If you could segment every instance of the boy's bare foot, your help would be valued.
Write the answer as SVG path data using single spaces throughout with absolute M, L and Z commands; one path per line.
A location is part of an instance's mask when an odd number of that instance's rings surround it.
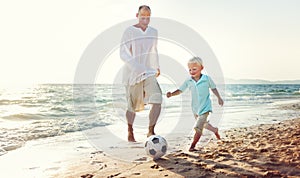
M 215 133 L 216 138 L 219 140 L 221 140 L 220 136 L 218 132 L 218 127 Z
M 193 147 L 190 147 L 189 150 L 190 152 L 199 151 Z

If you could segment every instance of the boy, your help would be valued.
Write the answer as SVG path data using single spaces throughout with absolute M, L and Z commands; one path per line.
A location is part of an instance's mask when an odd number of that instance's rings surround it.
M 191 77 L 186 80 L 176 91 L 167 93 L 167 98 L 175 96 L 180 94 L 188 88 L 192 91 L 192 110 L 194 115 L 196 119 L 195 126 L 194 125 L 195 132 L 193 141 L 188 151 L 196 151 L 195 147 L 201 136 L 204 127 L 212 132 L 216 135 L 217 139 L 220 139 L 220 136 L 218 132 L 218 128 L 214 127 L 206 121 L 210 111 L 212 113 L 212 107 L 210 97 L 209 88 L 211 88 L 212 92 L 217 96 L 219 105 L 223 106 L 223 101 L 214 83 L 210 77 L 201 73 L 203 69 L 203 63 L 200 57 L 195 57 L 190 59 L 188 63 L 188 67 Z

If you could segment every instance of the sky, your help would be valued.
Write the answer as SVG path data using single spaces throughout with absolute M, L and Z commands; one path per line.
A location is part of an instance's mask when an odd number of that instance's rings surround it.
M 208 44 L 216 56 L 220 65 L 225 78 L 238 79 L 259 79 L 275 81 L 280 80 L 300 80 L 300 55 L 299 45 L 300 37 L 300 1 L 296 0 L 196 0 L 183 1 L 179 0 L 150 1 L 122 0 L 90 0 L 86 1 L 80 0 L 54 0 L 50 1 L 40 0 L 12 0 L 0 2 L 0 21 L 1 25 L 0 36 L 0 84 L 7 83 L 73 83 L 76 69 L 82 55 L 89 45 L 99 34 L 115 25 L 128 20 L 134 20 L 139 5 L 146 4 L 152 8 L 152 17 L 167 18 L 181 23 L 195 30 Z M 121 62 L 118 58 L 118 50 L 114 49 L 109 58 L 115 58 L 114 62 L 108 61 L 100 70 L 101 75 L 113 77 L 106 77 L 99 82 L 105 83 L 111 81 L 119 69 Z M 166 52 L 165 48 L 177 48 L 164 41 L 159 41 L 158 50 Z

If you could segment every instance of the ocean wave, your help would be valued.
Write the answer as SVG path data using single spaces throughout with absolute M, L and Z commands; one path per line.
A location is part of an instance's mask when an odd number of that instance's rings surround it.
M 50 111 L 67 112 L 70 113 L 71 111 L 67 108 L 65 106 L 61 106 L 58 105 L 50 107 Z
M 77 132 L 113 124 L 116 120 L 125 119 L 124 115 L 127 105 L 124 89 L 124 87 L 105 85 L 41 85 L 36 88 L 23 91 L 2 91 L 0 94 L 0 154 L 4 154 L 12 149 L 18 148 L 30 140 L 57 136 L 72 132 Z M 300 85 L 280 85 L 276 86 L 264 85 L 227 85 L 226 92 L 224 98 L 226 106 L 233 111 L 238 113 L 244 110 L 255 108 L 279 100 L 299 99 L 300 89 Z M 163 109 L 167 109 L 168 112 L 175 113 L 178 111 L 190 112 L 191 97 L 188 91 L 185 94 L 180 96 L 167 99 L 164 97 Z M 213 94 L 211 99 L 217 99 Z
M 1 156 L 7 153 L 7 151 L 5 149 L 1 148 L 1 145 L 0 147 L 0 156 Z
M 22 120 L 20 121 L 25 120 L 40 120 L 47 119 L 43 116 L 38 114 L 20 113 L 18 114 L 14 114 L 6 116 L 2 116 L 2 119 L 9 120 L 9 121 Z
M 22 146 L 27 141 L 44 138 L 51 137 L 59 136 L 67 133 L 74 132 L 82 131 L 97 127 L 101 127 L 109 125 L 113 123 L 116 118 L 113 116 L 106 114 L 97 114 L 77 119 L 73 118 L 73 119 L 69 118 L 61 119 L 50 119 L 46 120 L 45 118 L 38 120 L 35 119 L 31 122 L 24 122 L 20 127 L 20 121 L 11 121 L 11 117 L 22 118 L 32 118 L 32 116 L 25 116 L 21 114 L 17 114 L 19 115 L 10 116 L 10 121 L 11 125 L 16 124 L 15 126 L 5 127 L 0 128 L 0 142 L 1 140 L 0 149 L 0 155 L 12 150 L 16 149 Z
M 23 100 L 19 99 L 1 99 L 0 101 L 0 105 L 7 105 L 18 104 L 23 103 Z
M 227 96 L 226 99 L 228 101 L 247 101 L 252 100 L 250 101 L 257 100 L 269 99 L 274 98 L 271 95 L 267 94 L 263 95 L 237 95 Z
M 294 91 L 293 94 L 296 95 L 300 95 L 300 88 L 298 91 Z

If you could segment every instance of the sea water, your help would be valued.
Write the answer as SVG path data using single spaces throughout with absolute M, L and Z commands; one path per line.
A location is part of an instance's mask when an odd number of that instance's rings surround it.
M 71 133 L 84 131 L 102 127 L 107 127 L 122 123 L 126 124 L 125 116 L 126 104 L 125 90 L 123 86 L 119 85 L 108 85 L 104 84 L 90 85 L 50 84 L 44 84 L 27 87 L 5 88 L 0 88 L 0 155 L 21 147 L 28 141 L 61 136 Z M 299 117 L 300 115 L 299 111 L 279 108 L 281 104 L 296 103 L 300 101 L 300 84 L 292 84 L 288 85 L 278 84 L 242 84 L 228 84 L 221 93 L 225 103 L 223 107 L 218 106 L 216 98 L 212 94 L 213 106 L 214 110 L 211 116 L 212 124 L 217 126 L 222 130 L 238 127 L 245 127 L 253 125 L 278 122 L 287 119 Z M 186 92 L 182 95 L 170 98 L 163 97 L 164 101 L 162 107 L 162 112 L 158 121 L 157 130 L 172 133 L 174 129 L 180 130 L 193 124 L 193 117 L 190 106 L 191 100 L 189 92 Z M 145 112 L 138 114 L 135 123 L 135 127 L 140 128 L 146 128 L 148 123 L 147 115 L 150 108 L 146 105 Z M 161 84 L 164 96 L 167 91 L 174 91 L 177 86 Z M 183 119 L 187 119 L 183 122 L 178 122 Z

